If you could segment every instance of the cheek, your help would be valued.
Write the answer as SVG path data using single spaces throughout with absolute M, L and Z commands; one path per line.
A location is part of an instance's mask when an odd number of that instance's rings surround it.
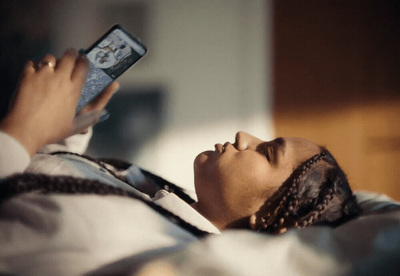
M 250 205 L 264 199 L 266 192 L 270 190 L 271 186 L 270 179 L 270 172 L 269 167 L 265 160 L 263 160 L 261 156 L 248 154 L 248 156 L 242 155 L 226 166 L 219 166 L 219 176 L 223 184 L 225 184 L 222 188 L 222 192 L 228 196 L 225 196 L 237 204 L 243 204 Z
M 271 166 L 267 161 L 261 158 L 255 157 L 248 160 L 247 165 L 247 169 L 241 178 L 242 182 L 240 189 L 243 194 L 243 200 L 248 202 L 253 203 L 252 210 L 257 209 L 263 205 L 266 200 L 275 192 L 287 177 L 291 171 L 281 170 Z
M 198 155 L 195 160 L 194 165 L 196 192 L 202 192 L 206 189 L 208 193 L 214 193 L 224 202 L 250 202 L 261 198 L 270 187 L 271 170 L 267 161 L 257 153 L 248 152 L 221 156 L 217 159 L 211 152 L 205 152 Z

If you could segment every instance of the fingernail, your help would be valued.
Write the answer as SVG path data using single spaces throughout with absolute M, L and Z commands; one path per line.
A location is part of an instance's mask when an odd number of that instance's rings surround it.
M 76 52 L 77 52 L 75 48 L 70 47 L 70 48 L 67 49 L 64 53 L 64 55 L 75 55 L 76 57 Z
M 110 114 L 107 110 L 103 110 L 103 111 L 98 121 L 98 123 L 99 123 L 103 122 L 109 118 Z
M 88 62 L 89 61 L 85 54 L 81 54 L 80 53 L 79 58 L 86 62 Z
M 116 87 L 114 91 L 113 92 L 114 95 L 118 90 L 119 92 L 120 87 L 120 84 L 118 83 L 116 83 Z

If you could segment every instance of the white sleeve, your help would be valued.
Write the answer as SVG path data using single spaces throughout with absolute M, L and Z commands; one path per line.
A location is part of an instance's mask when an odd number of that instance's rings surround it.
M 91 126 L 86 134 L 76 134 L 65 139 L 57 143 L 45 145 L 37 152 L 46 154 L 59 151 L 64 151 L 71 152 L 79 154 L 84 154 L 87 148 L 93 132 Z
M 15 173 L 20 173 L 24 171 L 30 162 L 30 157 L 28 153 L 21 143 L 17 140 L 6 133 L 0 131 L 0 179 L 4 178 L 11 175 Z
M 29 154 L 22 144 L 16 139 L 4 132 L 0 132 L 0 180 L 15 173 L 22 173 L 28 166 L 31 160 Z M 77 134 L 67 138 L 55 144 L 50 144 L 43 147 L 39 150 L 39 153 L 49 153 L 59 151 L 63 151 L 74 152 L 82 155 L 86 150 L 92 134 L 92 130 L 91 127 L 86 134 Z

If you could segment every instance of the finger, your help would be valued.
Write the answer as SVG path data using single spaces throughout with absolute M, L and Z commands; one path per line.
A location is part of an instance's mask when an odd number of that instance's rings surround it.
M 67 50 L 66 50 L 63 55 L 60 59 L 55 69 L 57 70 L 70 72 L 72 73 L 78 54 L 76 50 L 72 48 L 71 48 Z
M 100 117 L 108 113 L 106 110 L 100 110 L 98 111 L 94 111 L 79 115 L 75 117 L 73 121 L 72 134 L 80 133 L 90 127 L 94 125 L 99 121 Z
M 108 86 L 99 96 L 84 108 L 82 109 L 81 113 L 90 112 L 88 111 L 96 110 L 100 110 L 104 109 L 104 108 L 110 100 L 114 94 L 119 88 L 120 86 L 118 82 L 114 82 Z
M 76 59 L 75 64 L 73 70 L 71 74 L 71 79 L 74 83 L 78 83 L 80 86 L 84 86 L 83 85 L 86 80 L 90 69 L 89 62 L 83 55 L 78 55 L 80 56 Z
M 36 71 L 36 67 L 34 62 L 30 60 L 30 61 L 27 62 L 24 67 L 22 73 L 23 71 L 23 75 L 27 75 L 33 73 L 37 72 Z
M 20 78 L 18 82 L 18 87 L 19 87 L 24 83 L 24 79 L 26 78 L 30 78 L 29 76 L 34 74 L 36 71 L 36 63 L 30 60 L 28 61 L 27 61 L 22 70 Z M 19 93 L 19 89 L 17 88 L 16 92 L 14 92 L 10 99 L 9 104 L 9 105 L 10 110 L 13 106 Z
M 55 56 L 50 54 L 46 54 L 43 58 L 39 63 L 38 65 L 38 69 L 46 68 L 49 69 L 54 69 L 56 65 L 56 60 Z

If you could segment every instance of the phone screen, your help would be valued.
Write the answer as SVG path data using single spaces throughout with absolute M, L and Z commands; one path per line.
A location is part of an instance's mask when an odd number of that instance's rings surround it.
M 89 49 L 83 52 L 87 57 L 90 62 L 90 70 L 77 107 L 77 113 L 85 106 L 98 96 L 101 92 L 124 72 L 144 55 L 147 51 L 145 46 L 136 39 L 130 35 L 118 25 L 115 25 Z

